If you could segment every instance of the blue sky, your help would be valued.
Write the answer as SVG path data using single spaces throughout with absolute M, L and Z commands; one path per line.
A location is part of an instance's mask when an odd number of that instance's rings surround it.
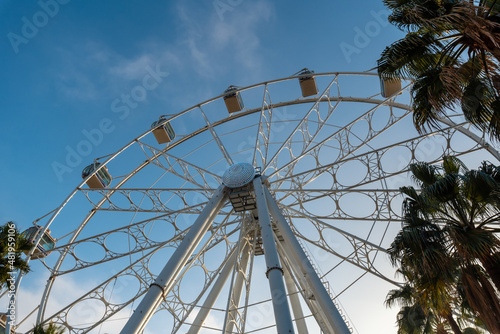
M 179 111 L 221 93 L 231 84 L 242 86 L 290 75 L 305 67 L 321 72 L 334 71 L 364 71 L 374 67 L 378 56 L 387 44 L 401 36 L 400 32 L 380 19 L 386 12 L 380 1 L 360 1 L 354 7 L 351 1 L 203 1 L 105 1 L 62 1 L 56 5 L 44 5 L 53 16 L 40 14 L 43 6 L 36 2 L 4 1 L 1 6 L 1 67 L 2 117 L 0 139 L 2 189 L 0 193 L 2 221 L 14 220 L 23 225 L 53 208 L 80 182 L 80 170 L 92 160 L 91 156 L 102 156 L 117 149 L 143 131 L 138 122 L 151 123 L 159 114 Z M 92 132 L 103 118 L 111 119 L 112 134 L 107 134 L 87 158 L 69 171 L 55 172 L 54 162 L 64 163 L 70 148 L 75 150 L 78 143 L 86 138 L 82 131 Z M 162 82 L 133 108 L 129 108 L 130 114 L 122 121 L 123 112 L 112 108 L 114 101 L 131 92 L 148 74 L 148 68 L 163 72 Z
M 144 131 L 137 122 L 150 123 L 160 114 L 176 112 L 221 93 L 230 84 L 242 86 L 290 75 L 305 67 L 321 72 L 332 71 L 364 71 L 374 67 L 378 56 L 387 44 L 401 36 L 400 32 L 380 18 L 386 12 L 380 1 L 360 1 L 355 6 L 349 1 L 206 1 L 108 1 L 104 2 L 95 1 L 61 0 L 55 6 L 48 0 L 45 5 L 35 2 L 2 1 L 0 9 L 2 38 L 0 43 L 2 108 L 0 139 L 2 189 L 0 193 L 2 221 L 13 220 L 24 225 L 55 207 L 80 181 L 80 172 L 94 157 L 107 155 Z M 54 162 L 64 163 L 71 149 L 76 150 L 79 142 L 86 139 L 84 132 L 99 129 L 102 118 L 110 119 L 109 132 L 101 141 L 96 137 L 92 152 L 82 162 L 73 161 L 73 170 L 55 171 Z M 150 68 L 163 74 L 160 84 L 124 116 L 125 102 L 114 102 L 141 84 Z M 40 14 L 44 5 L 52 16 Z
M 0 133 L 1 177 L 0 200 L 0 221 L 15 221 L 22 229 L 31 225 L 32 221 L 56 208 L 81 181 L 80 171 L 94 159 L 115 151 L 142 133 L 162 114 L 175 113 L 222 93 L 230 85 L 244 86 L 272 79 L 289 76 L 306 67 L 317 72 L 348 71 L 365 71 L 373 68 L 379 55 L 385 46 L 403 35 L 385 21 L 386 11 L 380 1 L 264 1 L 242 0 L 192 1 L 100 1 L 64 0 L 18 1 L 0 0 L 0 72 L 1 112 Z M 84 141 L 92 143 L 90 147 L 83 145 Z M 78 151 L 86 153 L 75 156 Z

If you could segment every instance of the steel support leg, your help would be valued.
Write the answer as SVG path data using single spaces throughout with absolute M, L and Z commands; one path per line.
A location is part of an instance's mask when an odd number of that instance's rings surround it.
M 268 209 L 266 201 L 266 197 L 262 183 L 261 177 L 256 177 L 253 182 L 257 205 L 259 225 L 260 225 L 265 257 L 267 268 L 266 276 L 268 277 L 270 286 L 273 306 L 276 322 L 278 334 L 294 333 L 294 330 L 291 315 L 287 299 L 286 292 L 283 280 L 283 271 L 280 263 Z
M 299 265 L 302 272 L 311 289 L 318 304 L 322 311 L 326 316 L 326 320 L 331 328 L 333 334 L 350 334 L 348 327 L 337 309 L 331 298 L 300 245 L 287 222 L 269 191 L 265 188 L 265 194 L 270 213 L 277 220 L 278 229 L 283 237 L 285 242 L 292 251 L 291 255 L 294 259 L 295 263 Z
M 211 309 L 215 303 L 220 293 L 231 273 L 234 267 L 234 263 L 238 255 L 236 250 L 234 250 L 233 254 L 229 257 L 220 274 L 201 308 L 198 313 L 190 328 L 186 334 L 198 334 L 209 313 Z
M 120 333 L 123 334 L 136 334 L 141 333 L 151 317 L 162 301 L 171 290 L 174 281 L 183 269 L 190 257 L 209 228 L 213 220 L 223 206 L 227 196 L 227 192 L 225 186 L 221 185 L 216 191 L 185 236 L 183 240 L 158 276 L 156 280 L 150 287 L 148 291 Z
M 241 257 L 239 260 L 239 269 L 237 264 L 236 266 L 235 279 L 234 283 L 230 292 L 228 303 L 228 307 L 226 311 L 225 321 L 225 325 L 223 329 L 223 333 L 233 333 L 233 329 L 236 322 L 236 315 L 238 311 L 238 308 L 243 290 L 243 286 L 245 281 L 245 274 L 248 266 L 249 256 L 249 245 L 246 241 L 241 252 Z M 240 239 L 240 243 L 244 236 L 243 234 Z
M 308 331 L 304 317 L 303 311 L 300 303 L 299 294 L 296 288 L 295 282 L 294 282 L 290 272 L 287 268 L 284 268 L 284 273 L 285 281 L 293 313 L 296 320 L 295 321 L 298 333 L 303 334 L 308 334 Z

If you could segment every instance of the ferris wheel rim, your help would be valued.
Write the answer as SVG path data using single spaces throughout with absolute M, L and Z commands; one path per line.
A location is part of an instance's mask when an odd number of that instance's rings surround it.
M 390 98 L 384 100 L 349 97 L 343 97 L 339 96 L 338 98 L 332 97 L 328 101 L 342 100 L 343 102 L 364 103 L 369 103 L 377 105 L 386 105 L 400 109 L 411 110 L 410 106 L 393 102 Z M 66 205 L 72 198 L 76 194 L 80 191 L 85 183 L 86 179 L 84 179 L 63 202 L 44 227 L 44 231 L 49 228 L 52 223 Z M 259 112 L 262 108 L 256 108 L 249 110 L 245 110 L 237 114 L 230 115 L 219 121 L 212 123 L 213 127 L 230 122 L 235 119 Z M 105 165 L 117 157 L 127 149 L 142 138 L 151 133 L 153 129 L 149 129 L 143 133 L 114 153 L 102 163 Z M 208 126 L 193 132 L 186 136 L 181 138 L 173 145 L 169 145 L 157 153 L 160 155 L 203 132 L 209 131 Z M 123 185 L 138 172 L 152 161 L 152 158 L 139 165 L 126 177 L 119 182 L 116 187 L 110 189 L 110 196 Z M 316 101 L 324 102 L 322 96 L 318 98 L 303 99 L 288 101 L 271 105 L 276 108 L 288 105 L 295 105 L 303 103 L 310 103 Z M 182 111 L 169 118 L 169 121 L 198 108 L 206 104 L 224 97 L 223 94 L 205 101 Z M 254 88 L 284 81 L 297 79 L 297 76 L 291 76 L 248 86 L 239 89 L 238 91 L 243 91 Z M 377 76 L 377 73 L 355 72 L 328 72 L 324 73 L 315 73 L 314 76 L 341 75 L 356 75 Z M 75 240 L 88 221 L 92 218 L 96 211 L 93 211 L 81 222 L 70 240 Z M 464 128 L 453 123 L 453 126 L 460 127 L 460 131 L 479 144 L 477 135 Z M 45 307 L 54 281 L 53 279 L 46 287 L 48 287 L 47 294 L 44 292 L 42 307 Z M 64 260 L 67 253 L 62 253 L 57 263 L 53 268 L 57 271 Z M 491 145 L 486 149 L 498 158 L 500 155 Z M 102 206 L 105 200 L 104 198 L 98 207 Z M 447 120 L 449 126 L 450 124 L 451 120 Z
M 331 97 L 329 101 L 339 101 L 357 103 L 367 103 L 380 105 L 381 104 L 406 110 L 411 110 L 410 106 L 399 103 L 394 103 L 390 97 L 382 100 L 378 99 L 371 99 L 351 97 Z M 85 178 L 80 183 L 70 194 L 55 211 L 46 225 L 43 226 L 43 233 L 46 230 L 64 207 L 79 190 L 85 185 L 87 180 L 95 173 L 91 173 Z M 151 133 L 154 129 L 148 129 L 114 153 L 108 155 L 108 158 L 101 164 L 105 166 L 140 139 Z M 378 73 L 364 72 L 354 72 L 349 71 L 345 72 L 330 72 L 314 73 L 314 76 L 329 76 L 334 75 L 337 77 L 341 75 L 378 76 Z M 245 110 L 236 114 L 232 114 L 218 122 L 214 123 L 215 126 L 229 122 L 235 119 L 255 113 L 261 110 L 261 108 L 256 108 L 249 110 Z M 186 113 L 199 107 L 224 97 L 224 93 L 213 98 L 209 99 L 183 110 L 167 119 L 168 122 Z M 291 76 L 282 78 L 266 81 L 240 88 L 238 91 L 242 91 L 274 83 L 297 79 L 299 76 Z M 317 101 L 326 102 L 321 96 L 320 99 L 311 98 L 307 99 L 301 99 L 272 104 L 272 107 L 280 107 L 288 105 L 303 104 Z M 175 144 L 167 146 L 163 151 L 167 151 L 185 141 L 192 138 L 201 133 L 208 131 L 208 128 L 203 128 L 179 139 Z M 402 89 L 407 89 L 409 85 Z M 29 260 L 28 255 L 26 260 Z

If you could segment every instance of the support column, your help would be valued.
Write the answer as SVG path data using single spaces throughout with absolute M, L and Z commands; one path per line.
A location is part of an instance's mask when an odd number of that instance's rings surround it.
M 241 252 L 241 257 L 239 260 L 239 269 L 238 264 L 234 267 L 239 270 L 234 272 L 235 277 L 229 296 L 225 319 L 225 325 L 223 329 L 223 334 L 229 333 L 227 334 L 233 333 L 233 329 L 235 324 L 237 312 L 243 290 L 243 286 L 245 281 L 245 274 L 248 266 L 249 256 L 249 245 L 246 241 Z M 240 237 L 240 243 L 244 236 Z
M 211 309 L 215 303 L 231 272 L 234 267 L 234 263 L 238 255 L 235 249 L 228 259 L 215 283 L 201 308 L 198 313 L 190 328 L 186 334 L 198 334 L 209 313 Z
M 259 225 L 260 225 L 265 258 L 267 267 L 266 276 L 268 277 L 271 290 L 272 301 L 278 334 L 294 333 L 293 325 L 283 280 L 283 270 L 279 260 L 268 208 L 266 201 L 266 197 L 262 183 L 261 176 L 254 178 L 253 182 L 257 205 Z
M 227 196 L 226 186 L 221 185 L 216 191 L 196 220 L 184 238 L 159 275 L 154 283 L 152 283 L 148 291 L 120 333 L 123 334 L 137 334 L 141 333 L 155 311 L 162 301 L 171 290 L 173 283 L 185 266 L 190 257 L 200 242 L 218 213 L 223 206 Z
M 299 293 L 296 288 L 296 286 L 290 272 L 287 268 L 284 268 L 284 273 L 285 281 L 290 301 L 292 308 L 293 313 L 296 320 L 295 320 L 298 333 L 303 334 L 308 334 L 308 331 L 304 316 L 300 302 Z
M 296 238 L 287 222 L 269 191 L 265 188 L 265 194 L 270 213 L 277 221 L 278 229 L 283 237 L 285 242 L 292 251 L 291 255 L 299 266 L 314 295 L 314 297 L 325 316 L 327 322 L 334 334 L 351 334 L 348 328 L 324 286 Z

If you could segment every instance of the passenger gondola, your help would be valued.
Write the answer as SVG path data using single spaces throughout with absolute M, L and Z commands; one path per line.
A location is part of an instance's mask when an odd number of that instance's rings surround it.
M 243 99 L 242 101 L 241 95 L 237 90 L 238 88 L 234 86 L 229 86 L 224 92 L 224 98 L 223 98 L 227 109 L 229 113 L 232 113 L 237 112 L 243 110 L 244 106 Z
M 55 239 L 51 236 L 49 228 L 47 229 L 41 239 L 36 248 L 31 256 L 31 260 L 43 258 L 49 255 L 55 247 Z M 36 225 L 29 228 L 22 233 L 22 236 L 26 239 L 31 243 L 34 244 L 39 235 L 44 228 L 40 226 Z M 28 255 L 28 250 L 24 252 Z
M 151 127 L 153 130 L 153 134 L 157 140 L 158 144 L 162 144 L 170 142 L 175 138 L 175 132 L 171 124 L 166 119 L 162 118 L 160 118 L 160 119 L 152 123 Z
M 381 96 L 384 98 L 388 98 L 401 91 L 401 79 L 383 78 L 381 75 L 380 78 Z
M 82 172 L 82 178 L 86 178 L 97 170 L 97 172 L 88 179 L 85 183 L 91 188 L 106 188 L 111 182 L 111 176 L 108 171 L 106 166 L 101 167 L 101 163 L 96 162 L 84 168 Z
M 313 75 L 314 71 L 309 70 L 306 68 L 299 72 L 299 75 L 306 75 L 308 76 L 303 76 L 299 78 L 299 81 L 303 97 L 306 97 L 318 94 L 318 90 L 317 86 L 316 81 Z

